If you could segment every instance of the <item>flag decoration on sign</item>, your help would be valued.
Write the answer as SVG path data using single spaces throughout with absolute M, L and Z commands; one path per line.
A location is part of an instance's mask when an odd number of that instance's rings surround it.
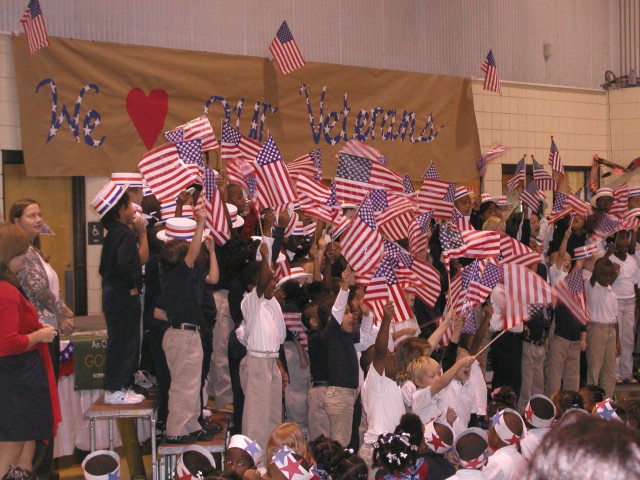
M 559 152 L 558 148 L 556 144 L 553 136 L 551 136 L 551 144 L 549 156 L 549 163 L 552 167 L 552 169 L 563 174 L 565 173 L 564 168 Z
M 502 235 L 500 241 L 500 263 L 503 264 L 512 263 L 522 265 L 528 267 L 536 265 L 542 261 L 540 254 L 534 251 L 530 248 L 519 241 L 505 234 Z
M 304 349 L 308 351 L 308 337 L 301 319 L 301 312 L 283 312 L 284 321 L 287 328 L 299 342 L 303 347 Z
M 532 157 L 534 181 L 537 185 L 540 190 L 549 190 L 553 191 L 557 189 L 557 183 L 549 173 L 545 170 L 544 166 L 539 163 Z
M 43 15 L 40 5 L 39 0 L 30 0 L 20 22 L 22 24 L 25 34 L 30 54 L 32 55 L 42 48 L 49 46 L 49 42 Z
M 396 263 L 388 256 L 383 256 L 379 266 L 367 287 L 363 302 L 371 308 L 376 319 L 383 319 L 383 307 L 388 300 L 394 302 L 395 310 L 393 322 L 402 322 L 410 319 L 414 317 L 413 313 L 407 302 L 404 292 L 399 283 L 398 278 L 394 272 Z
M 432 215 L 434 219 L 450 220 L 451 218 L 454 206 L 453 204 L 455 196 L 456 184 L 441 180 L 428 178 L 423 180 L 423 183 L 418 193 L 417 199 L 420 212 L 432 211 Z
M 520 199 L 523 204 L 529 207 L 530 211 L 536 212 L 540 209 L 540 201 L 545 200 L 545 195 L 543 191 L 538 189 L 536 181 L 529 183 L 521 193 L 520 195 Z
M 497 93 L 502 94 L 501 89 L 500 81 L 498 75 L 496 62 L 491 48 L 481 66 L 481 70 L 485 75 L 483 89 L 485 90 L 492 91 Z
M 207 214 L 206 221 L 206 225 L 210 230 L 213 237 L 217 245 L 222 246 L 231 238 L 231 231 L 229 223 L 226 213 L 226 206 L 221 194 L 215 182 L 216 176 L 216 172 L 207 165 L 203 165 L 203 169 L 204 185 L 202 198 L 204 198 L 204 204 Z
M 524 321 L 529 317 L 529 310 L 528 306 L 532 304 L 538 304 L 547 305 L 553 302 L 554 295 L 549 284 L 541 277 L 524 266 L 513 263 L 503 264 L 504 278 L 506 313 L 504 316 L 504 329 L 507 330 Z
M 203 115 L 171 130 L 164 133 L 165 139 L 169 142 L 179 142 L 198 139 L 201 140 L 202 153 L 217 149 L 219 145 L 212 127 L 207 116 Z
M 581 269 L 569 274 L 566 278 L 552 287 L 559 302 L 563 303 L 573 316 L 583 324 L 589 323 L 591 319 L 590 314 L 590 310 L 586 301 L 584 282 Z
M 320 149 L 316 149 L 300 157 L 299 157 L 287 164 L 287 168 L 292 179 L 292 180 L 296 180 L 299 175 L 303 174 L 316 179 L 321 176 L 321 166 L 321 156 Z
M 238 159 L 253 162 L 262 148 L 260 143 L 242 134 L 236 129 L 230 125 L 227 121 L 223 121 L 222 125 L 221 148 L 221 159 L 224 160 Z
M 489 163 L 503 154 L 507 151 L 511 149 L 511 147 L 505 146 L 500 144 L 496 142 L 490 146 L 486 153 L 479 158 L 476 165 L 479 176 L 483 177 L 486 173 L 486 169 Z
M 256 204 L 259 212 L 266 208 L 271 208 L 287 204 L 296 200 L 296 193 L 292 182 L 279 150 L 271 134 L 269 136 L 264 146 L 256 158 L 256 177 L 257 187 Z
M 384 165 L 388 164 L 388 158 L 376 149 L 367 145 L 357 140 L 353 139 L 348 141 L 344 147 L 340 151 L 336 157 L 338 159 L 340 153 L 361 157 L 376 161 Z
M 513 193 L 520 183 L 525 181 L 526 169 L 526 156 L 523 157 L 516 166 L 516 169 L 513 177 L 509 180 L 507 185 L 509 193 Z
M 608 213 L 611 215 L 614 215 L 618 217 L 623 217 L 628 210 L 628 206 L 629 188 L 626 182 L 613 189 L 613 194 L 614 198 L 613 203 Z
M 305 66 L 305 62 L 285 19 L 281 25 L 271 43 L 269 50 L 282 73 L 285 75 Z
M 383 244 L 382 239 L 376 230 L 376 224 L 374 214 L 376 208 L 372 203 L 372 199 L 368 196 L 362 203 L 348 225 L 341 238 L 341 253 L 357 274 L 364 275 L 370 272 L 379 264 L 383 251 Z
M 393 191 L 404 192 L 404 188 L 402 178 L 396 173 L 387 167 L 374 160 L 339 152 L 339 156 L 335 178 L 337 197 L 339 201 L 343 202 L 359 204 L 371 189 L 380 188 Z
M 138 167 L 150 189 L 161 203 L 174 201 L 180 192 L 192 183 L 200 183 L 187 166 L 184 161 L 200 162 L 202 157 L 200 140 L 192 140 L 184 142 L 168 143 L 150 150 L 143 155 Z
M 413 219 L 409 227 L 408 236 L 410 251 L 414 256 L 421 256 L 428 250 L 428 243 L 431 236 L 431 226 L 432 212 L 430 211 L 418 215 Z

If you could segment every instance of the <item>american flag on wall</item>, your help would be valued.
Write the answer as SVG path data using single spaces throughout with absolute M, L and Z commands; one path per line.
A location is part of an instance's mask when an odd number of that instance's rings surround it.
M 217 149 L 219 144 L 209 120 L 207 116 L 203 115 L 171 130 L 164 133 L 165 139 L 169 142 L 179 142 L 189 140 L 200 139 L 202 143 L 202 152 L 205 152 Z
M 253 162 L 262 148 L 261 144 L 255 140 L 249 138 L 230 125 L 227 121 L 223 121 L 222 125 L 221 148 L 221 159 L 224 160 L 238 159 Z
M 271 43 L 269 50 L 282 73 L 285 75 L 305 66 L 305 62 L 285 19 L 281 25 Z
M 359 204 L 371 189 L 380 188 L 393 191 L 404 192 L 404 188 L 402 178 L 396 173 L 390 169 L 376 161 L 366 158 L 343 153 L 339 153 L 338 158 L 339 156 L 335 178 L 337 198 L 343 202 Z
M 564 304 L 574 317 L 585 325 L 591 321 L 590 310 L 586 301 L 584 282 L 581 269 L 569 274 L 564 280 L 562 280 L 552 287 L 559 301 Z
M 372 204 L 372 199 L 368 196 L 362 203 L 341 237 L 341 253 L 357 274 L 364 275 L 372 271 L 379 263 L 383 253 L 383 244 L 382 239 L 376 230 L 376 225 L 374 214 L 377 207 Z
M 30 0 L 20 22 L 24 29 L 28 47 L 31 55 L 35 54 L 41 48 L 49 46 L 49 43 L 43 14 L 38 0 Z
M 256 204 L 259 211 L 271 207 L 271 208 L 287 204 L 296 200 L 297 196 L 292 182 L 279 150 L 272 136 L 270 134 L 264 146 L 256 158 L 256 175 L 257 187 Z
M 500 81 L 498 76 L 497 67 L 493 53 L 491 48 L 481 66 L 481 70 L 485 75 L 483 90 L 493 91 L 502 95 Z
M 525 178 L 526 170 L 526 156 L 523 157 L 516 166 L 516 169 L 513 177 L 509 180 L 507 185 L 509 193 L 513 193 L 518 186 L 520 182 L 524 182 Z
M 554 296 L 550 285 L 541 277 L 526 267 L 512 263 L 503 265 L 504 276 L 506 313 L 504 317 L 504 329 L 507 330 L 524 321 L 529 317 L 529 310 L 528 306 L 532 304 L 540 304 L 547 305 L 553 302 Z
M 532 158 L 534 182 L 535 182 L 540 190 L 549 190 L 553 191 L 557 189 L 557 183 L 549 173 L 545 170 L 544 166 Z
M 551 144 L 549 156 L 549 163 L 552 167 L 552 169 L 563 174 L 564 174 L 564 168 L 559 152 L 558 148 L 556 144 L 553 136 L 551 136 Z

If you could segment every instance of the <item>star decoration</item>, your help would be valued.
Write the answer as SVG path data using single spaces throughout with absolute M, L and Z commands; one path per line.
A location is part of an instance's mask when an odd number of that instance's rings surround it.
M 615 409 L 611 406 L 607 399 L 606 401 L 598 403 L 597 412 L 602 418 L 606 420 L 610 420 L 614 418 L 615 413 Z M 600 403 L 604 403 L 604 405 L 600 406 Z
M 273 456 L 273 461 L 282 464 L 284 464 L 285 460 L 287 456 L 292 451 L 287 447 L 282 445 L 281 449 L 276 452 Z
M 250 442 L 246 439 L 245 438 L 246 445 L 244 449 L 247 453 L 249 453 L 253 458 L 254 454 L 259 454 L 257 443 L 254 441 L 250 441 Z
M 484 454 L 475 459 L 467 461 L 465 461 L 466 467 L 476 469 L 484 464 L 485 460 Z
M 533 412 L 532 409 L 530 405 L 527 405 L 527 407 L 524 412 L 526 422 L 532 423 L 531 422 L 533 416 Z
M 283 474 L 290 480 L 293 479 L 296 474 L 303 474 L 300 472 L 302 461 L 302 459 L 295 461 L 294 462 L 293 457 L 285 466 L 280 469 Z
M 500 421 L 502 417 L 502 412 L 498 411 L 492 418 L 492 425 L 495 426 L 500 424 Z
M 436 451 L 444 446 L 446 449 L 446 445 L 442 438 L 435 434 L 432 434 L 432 436 L 431 440 L 427 440 L 426 443 L 429 444 L 433 445 L 433 449 Z
M 514 445 L 519 443 L 520 439 L 520 437 L 519 437 L 514 434 L 507 442 L 510 445 Z

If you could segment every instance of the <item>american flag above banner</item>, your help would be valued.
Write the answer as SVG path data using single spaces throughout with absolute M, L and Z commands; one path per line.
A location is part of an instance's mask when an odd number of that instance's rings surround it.
M 209 119 L 204 115 L 164 133 L 165 139 L 169 142 L 182 142 L 182 141 L 198 139 L 202 141 L 202 152 L 205 152 L 217 149 L 219 145 Z
M 296 70 L 305 66 L 305 62 L 285 19 L 281 25 L 271 43 L 269 50 L 282 73 L 286 75 Z
M 552 167 L 552 169 L 563 174 L 565 172 L 558 148 L 556 144 L 553 136 L 551 136 L 551 144 L 549 156 L 549 163 Z
M 492 91 L 498 93 L 502 96 L 500 81 L 498 76 L 497 67 L 493 53 L 491 48 L 481 66 L 481 70 L 485 75 L 483 89 L 485 90 Z
M 30 54 L 32 55 L 42 48 L 49 46 L 49 41 L 44 20 L 44 17 L 38 0 L 30 0 L 26 9 L 20 22 L 24 29 Z
M 257 189 L 256 202 L 257 208 L 261 211 L 266 208 L 273 208 L 293 202 L 297 199 L 293 184 L 279 150 L 272 136 L 270 134 L 264 146 L 256 158 L 256 175 Z

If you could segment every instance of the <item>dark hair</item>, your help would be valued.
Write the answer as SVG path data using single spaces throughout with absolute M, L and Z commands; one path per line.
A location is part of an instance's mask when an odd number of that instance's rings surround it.
M 528 480 L 547 480 L 563 478 L 574 478 L 582 480 L 594 480 L 604 478 L 608 480 L 625 480 L 640 477 L 640 437 L 637 432 L 617 422 L 603 420 L 593 416 L 579 415 L 566 422 L 561 422 L 545 435 L 531 460 L 524 478 Z
M 346 450 L 334 458 L 334 463 L 331 468 L 331 480 L 367 480 L 368 476 L 368 469 L 366 463 L 362 458 L 348 450 Z
M 165 272 L 175 267 L 185 258 L 189 248 L 189 244 L 186 240 L 178 239 L 171 239 L 166 242 L 161 249 L 160 254 L 160 266 Z
M 594 404 L 602 401 L 606 398 L 606 394 L 605 390 L 600 387 L 596 385 L 588 384 L 581 388 L 581 390 L 586 390 L 590 403 Z M 586 400 L 583 395 L 583 408 L 587 404 Z
M 108 229 L 113 223 L 119 219 L 120 208 L 127 208 L 130 203 L 130 198 L 128 192 L 125 191 L 120 199 L 105 213 L 101 219 L 101 222 L 104 228 Z
M 303 324 L 307 329 L 311 329 L 310 319 L 316 316 L 317 318 L 317 310 L 318 304 L 314 302 L 310 302 L 305 305 L 302 309 L 301 316 L 301 320 Z M 323 329 L 323 326 L 319 321 L 319 329 Z M 315 309 L 315 313 L 311 312 Z
M 318 467 L 319 468 L 327 472 L 331 470 L 333 464 L 336 458 L 344 452 L 342 445 L 338 441 L 328 438 L 321 434 L 316 440 L 309 442 L 309 447 Z
M 221 470 L 215 469 L 208 472 L 204 478 L 204 480 L 242 480 L 242 476 L 235 471 L 227 472 Z
M 331 295 L 323 298 L 319 301 L 318 308 L 318 314 L 319 320 L 321 325 L 326 325 L 331 317 L 333 319 L 332 312 L 332 308 L 336 300 L 336 296 Z
M 9 214 L 9 223 L 15 223 L 15 219 L 20 219 L 24 213 L 24 210 L 31 205 L 35 204 L 40 206 L 39 202 L 30 198 L 24 198 L 14 202 L 10 209 Z M 33 240 L 33 245 L 40 253 L 40 248 L 41 248 L 39 236 Z M 46 262 L 49 259 L 42 255 Z
M 160 217 L 161 205 L 159 201 L 156 196 L 152 194 L 152 195 L 143 196 L 141 202 L 141 206 L 143 213 L 156 217 L 159 221 L 161 219 Z
M 1 479 L 4 480 L 38 480 L 38 476 L 32 472 L 28 470 L 26 470 L 19 466 L 10 466 L 8 470 Z
M 392 474 L 398 474 L 404 472 L 415 464 L 417 457 L 417 447 L 411 444 L 408 433 L 402 432 L 398 434 L 385 433 L 378 436 L 378 440 L 374 444 L 373 465 L 379 467 L 387 473 Z
M 411 413 L 405 413 L 401 418 L 399 423 L 395 429 L 394 433 L 399 434 L 403 432 L 409 434 L 410 443 L 418 447 L 421 445 L 424 439 L 424 426 L 419 416 Z
M 554 417 L 553 404 L 549 398 L 536 397 L 531 399 L 529 403 L 532 410 L 535 415 L 540 418 L 544 420 L 549 420 Z
M 512 388 L 508 386 L 503 386 L 494 390 L 491 394 L 491 399 L 487 406 L 487 415 L 490 419 L 498 411 L 507 408 L 516 409 L 517 396 Z
M 582 396 L 577 392 L 569 390 L 561 390 L 554 395 L 552 399 L 553 402 L 556 407 L 556 417 L 557 419 L 561 418 L 565 410 L 572 408 L 577 408 L 584 409 L 584 402 Z
M 191 474 L 195 476 L 200 472 L 204 475 L 206 475 L 215 469 L 211 464 L 209 459 L 201 453 L 196 451 L 187 451 L 183 453 L 182 458 L 184 465 Z
M 474 432 L 471 432 L 460 438 L 456 443 L 455 449 L 461 459 L 465 461 L 469 461 L 477 458 L 487 450 L 488 446 L 488 442 L 478 434 Z

